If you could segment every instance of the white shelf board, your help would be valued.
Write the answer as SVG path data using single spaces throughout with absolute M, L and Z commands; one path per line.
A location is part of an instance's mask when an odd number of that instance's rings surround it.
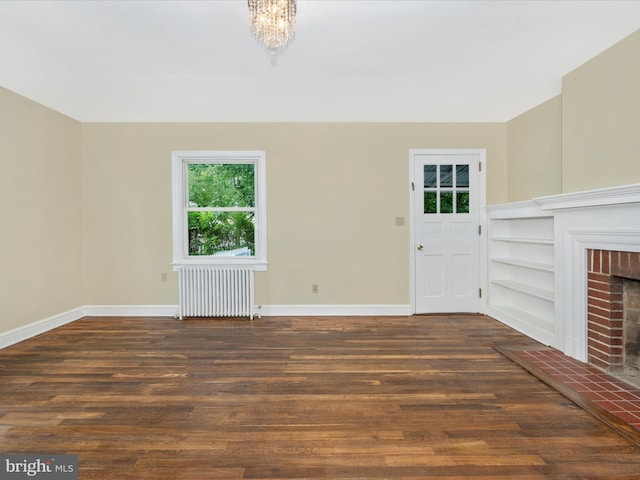
M 504 257 L 502 258 L 492 258 L 491 261 L 493 262 L 520 267 L 541 271 L 549 272 L 554 273 L 554 265 L 545 263 L 527 261 L 514 258 L 508 258 Z
M 510 243 L 534 244 L 547 245 L 553 245 L 554 243 L 553 239 L 536 239 L 532 238 L 510 237 L 491 237 L 491 240 Z
M 510 317 L 524 321 L 530 324 L 537 325 L 544 325 L 550 328 L 554 326 L 553 318 L 545 318 L 520 309 L 516 307 L 509 305 L 494 305 L 493 308 L 496 312 L 500 312 Z
M 546 301 L 553 302 L 554 300 L 554 294 L 553 290 L 549 290 L 524 283 L 510 280 L 493 279 L 492 283 L 496 285 L 541 299 Z

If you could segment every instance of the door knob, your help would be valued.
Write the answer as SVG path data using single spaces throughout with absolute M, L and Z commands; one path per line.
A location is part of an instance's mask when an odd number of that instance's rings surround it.
M 423 251 L 423 247 L 424 249 L 423 245 L 418 245 L 417 248 L 418 251 Z

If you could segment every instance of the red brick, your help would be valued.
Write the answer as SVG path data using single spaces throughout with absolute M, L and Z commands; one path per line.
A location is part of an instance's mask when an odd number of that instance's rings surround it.
M 588 307 L 594 307 L 592 308 L 602 309 L 607 311 L 611 311 L 612 307 L 611 302 L 601 299 L 592 297 L 588 297 Z
M 611 277 L 611 283 L 609 287 L 609 290 L 613 293 L 622 293 L 622 279 L 619 277 Z
M 601 335 L 591 332 L 588 339 L 588 346 L 609 354 L 611 353 L 611 346 L 609 342 L 610 339 L 605 335 Z
M 589 305 L 588 308 L 588 312 L 600 316 L 607 318 L 610 317 L 611 313 L 608 309 L 603 309 L 598 307 L 594 305 Z
M 590 313 L 589 312 L 587 321 L 588 325 L 598 325 L 604 327 L 609 328 L 609 324 L 610 320 L 607 318 Z
M 593 344 L 588 346 L 588 354 L 597 358 L 603 361 L 609 362 L 610 355 L 606 348 L 601 346 L 597 344 Z
M 609 364 L 605 361 L 600 360 L 596 357 L 591 357 L 590 355 L 589 360 L 589 364 L 590 364 L 605 371 L 609 371 Z
M 593 273 L 588 274 L 589 277 L 587 281 L 587 286 L 594 289 L 599 290 L 603 289 L 608 290 L 610 289 L 609 285 L 611 284 L 611 277 L 606 275 L 599 274 Z
M 595 282 L 601 283 L 604 284 L 609 284 L 610 282 L 610 275 L 606 275 L 601 273 L 592 272 L 588 272 L 588 283 Z
M 620 347 L 623 346 L 623 340 L 622 336 L 612 336 L 610 339 L 610 345 L 616 346 Z
M 589 363 L 610 372 L 612 368 L 621 368 L 623 361 L 623 283 L 621 276 L 640 279 L 640 252 L 628 252 L 588 250 L 587 254 L 588 280 L 587 286 L 588 290 L 588 347 Z
M 640 253 L 636 252 L 631 257 L 630 267 L 631 273 L 633 276 L 630 278 L 634 278 L 640 280 Z
M 589 323 L 588 328 L 588 336 L 589 338 L 592 334 L 596 334 L 604 336 L 610 336 L 611 334 L 611 330 L 608 326 L 604 325 L 598 325 L 593 323 Z
M 606 355 L 610 355 L 611 353 L 612 346 L 608 344 L 608 339 L 603 337 L 604 338 L 599 338 L 594 335 L 588 339 L 588 344 L 587 342 L 588 347 L 599 351 Z
M 609 364 L 610 355 L 594 348 L 589 348 L 588 353 L 590 357 L 599 359 L 602 362 Z
M 613 302 L 608 302 L 610 303 L 610 307 L 611 312 L 622 312 L 623 310 L 623 302 L 619 301 L 615 301 Z
M 611 272 L 610 270 L 611 275 L 616 275 L 617 273 L 620 269 L 620 252 L 616 251 L 612 251 L 611 253 L 610 251 L 611 259 Z
M 617 327 L 622 325 L 623 317 L 623 312 L 621 311 L 614 310 L 610 311 L 610 318 L 611 324 L 610 324 L 612 328 L 618 328 L 620 327 Z
M 591 289 L 588 289 L 588 301 L 590 304 L 592 300 L 597 301 L 604 301 L 607 303 L 609 303 L 611 299 L 611 293 L 609 292 L 600 291 Z
M 610 312 L 607 310 L 604 314 L 601 312 L 589 311 L 588 307 L 589 307 L 587 304 L 587 311 L 588 319 L 592 319 L 592 316 L 594 321 L 598 321 L 600 319 L 608 320 L 610 316 Z
M 603 336 L 610 336 L 611 334 L 611 330 L 608 326 L 604 325 L 597 324 L 592 322 L 589 322 L 588 329 L 588 333 L 590 337 L 592 333 L 592 332 Z
M 602 273 L 607 274 L 609 274 L 611 270 L 610 267 L 610 252 L 608 251 L 603 251 L 602 254 Z
M 623 320 L 622 318 L 610 318 L 607 323 L 606 325 L 613 331 L 614 330 L 622 330 Z
M 605 328 L 610 329 L 611 327 L 611 319 L 600 316 L 597 316 L 590 314 L 588 319 L 588 323 L 590 326 L 593 325 L 597 325 L 601 327 L 601 328 Z

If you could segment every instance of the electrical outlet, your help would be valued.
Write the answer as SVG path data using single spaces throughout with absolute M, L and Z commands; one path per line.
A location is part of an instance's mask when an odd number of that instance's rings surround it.
M 166 272 L 162 272 L 160 276 L 161 283 L 162 282 L 167 282 L 167 274 Z
M 312 284 L 312 293 L 317 294 L 319 292 L 319 288 L 318 284 Z

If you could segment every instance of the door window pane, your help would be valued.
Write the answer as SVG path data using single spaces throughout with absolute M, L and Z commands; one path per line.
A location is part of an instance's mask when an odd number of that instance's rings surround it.
M 469 165 L 456 165 L 456 187 L 469 187 Z
M 437 165 L 424 165 L 424 188 L 433 188 L 437 187 L 437 176 L 436 178 L 437 170 Z
M 451 165 L 440 165 L 440 187 L 453 187 L 453 178 L 452 174 L 453 166 Z
M 470 210 L 470 195 L 469 191 L 470 185 L 470 173 L 468 164 L 455 165 L 451 164 L 438 164 L 434 165 L 423 165 L 424 183 L 424 214 L 468 214 Z
M 469 213 L 469 192 L 462 192 L 458 191 L 456 194 L 456 213 L 460 214 Z
M 440 192 L 440 213 L 453 213 L 453 192 Z
M 424 214 L 433 214 L 437 213 L 437 196 L 436 192 L 424 192 Z

